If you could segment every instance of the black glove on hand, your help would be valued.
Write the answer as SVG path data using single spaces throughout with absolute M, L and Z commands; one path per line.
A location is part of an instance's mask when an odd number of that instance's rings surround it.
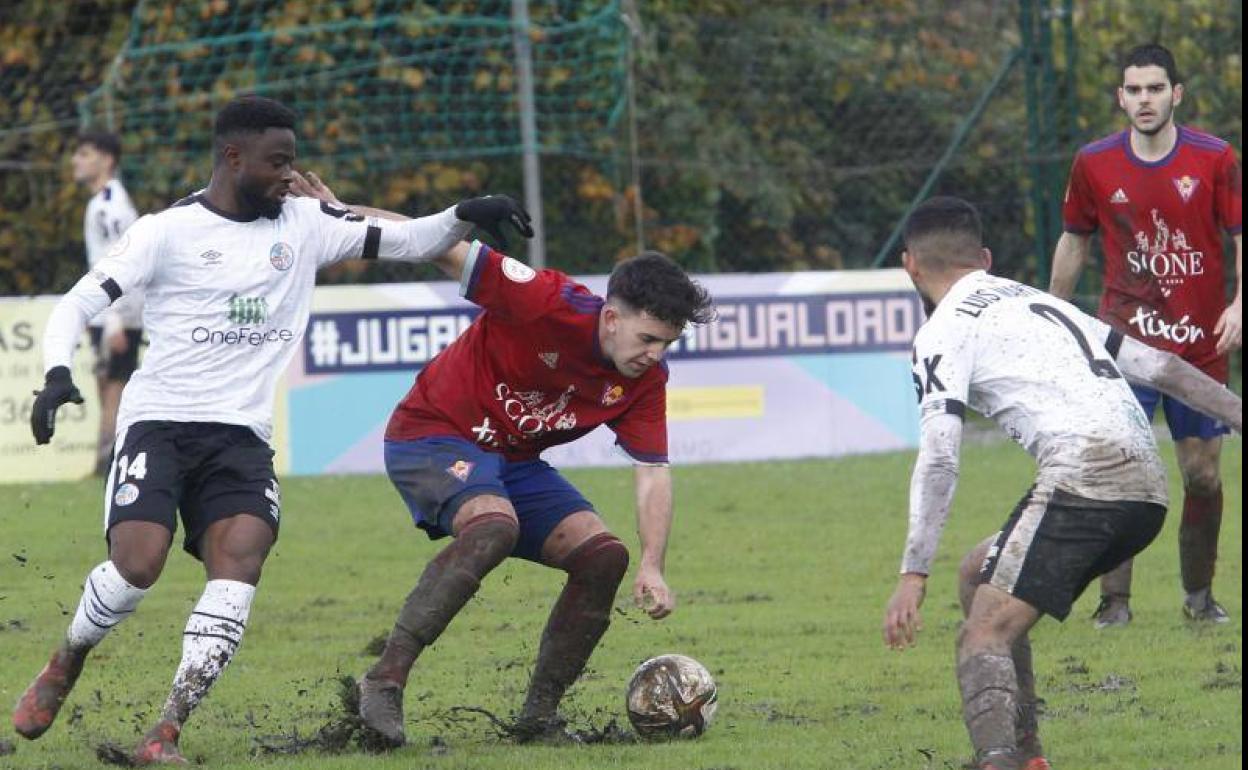
M 73 383 L 69 369 L 63 366 L 57 366 L 48 371 L 45 376 L 45 388 L 40 391 L 34 391 L 35 398 L 31 415 L 31 427 L 36 443 L 41 445 L 49 443 L 55 429 L 55 418 L 57 409 L 66 403 L 82 404 L 84 400 L 78 389 Z
M 457 218 L 474 224 L 494 237 L 502 249 L 508 246 L 501 224 L 508 221 L 524 238 L 532 238 L 534 233 L 530 224 L 531 218 L 525 209 L 515 200 L 505 195 L 493 195 L 461 201 L 455 208 L 455 214 Z

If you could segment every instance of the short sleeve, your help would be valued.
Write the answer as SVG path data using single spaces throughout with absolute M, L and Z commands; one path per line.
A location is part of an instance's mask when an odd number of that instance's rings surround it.
M 470 301 L 491 312 L 494 318 L 513 323 L 526 323 L 542 316 L 566 301 L 574 306 L 580 301 L 587 307 L 598 302 L 597 298 L 571 281 L 562 273 L 552 270 L 536 270 L 477 241 L 471 244 L 461 280 L 461 294 Z
M 96 263 L 90 272 L 114 301 L 124 294 L 141 289 L 150 283 L 155 272 L 163 240 L 163 226 L 155 216 L 146 214 L 125 230 L 101 260 Z
M 970 330 L 946 318 L 933 318 L 922 328 L 916 337 L 912 354 L 912 376 L 922 420 L 931 415 L 947 413 L 964 418 L 974 369 L 973 336 Z
M 1095 198 L 1088 175 L 1086 156 L 1081 152 L 1076 157 L 1071 170 L 1063 205 L 1064 228 L 1067 232 L 1084 235 L 1094 233 L 1098 228 L 1098 223 Z
M 1233 148 L 1228 145 L 1219 157 L 1217 175 L 1215 181 L 1215 214 L 1218 224 L 1227 232 L 1233 236 L 1242 233 L 1242 168 Z
M 638 464 L 666 465 L 668 461 L 666 410 L 666 383 L 665 378 L 638 395 L 637 400 L 619 417 L 607 424 L 617 435 L 617 445 Z

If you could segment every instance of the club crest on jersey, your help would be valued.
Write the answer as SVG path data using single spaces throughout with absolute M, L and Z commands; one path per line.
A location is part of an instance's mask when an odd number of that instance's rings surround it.
M 1127 196 L 1122 188 L 1118 188 L 1113 194 L 1110 199 L 1111 204 L 1126 204 L 1129 202 Z
M 284 242 L 277 242 L 271 248 L 269 258 L 271 265 L 276 269 L 280 271 L 286 271 L 292 266 L 294 259 L 294 255 L 293 248 L 288 244 Z
M 532 280 L 536 277 L 536 272 L 530 267 L 510 257 L 505 257 L 502 262 L 502 270 L 505 276 L 512 281 L 518 283 L 526 283 Z
M 1174 185 L 1180 196 L 1185 203 L 1191 199 L 1199 184 L 1200 179 L 1194 179 L 1189 174 L 1173 180 Z
M 463 460 L 458 460 L 446 469 L 446 472 L 461 482 L 466 482 L 475 464 L 471 462 Z
M 127 506 L 135 502 L 139 496 L 139 490 L 137 486 L 132 483 L 125 483 L 118 487 L 114 495 L 114 503 L 118 506 Z
M 623 386 L 617 384 L 613 385 L 609 383 L 604 387 L 603 394 L 601 400 L 601 404 L 608 407 L 612 406 L 619 402 L 624 397 L 624 390 Z
M 543 352 L 539 354 L 539 358 L 551 369 L 556 369 L 559 356 L 559 352 Z

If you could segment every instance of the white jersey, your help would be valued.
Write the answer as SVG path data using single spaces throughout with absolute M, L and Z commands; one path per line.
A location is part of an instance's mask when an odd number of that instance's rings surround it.
M 198 193 L 159 213 L 140 218 L 61 304 L 86 314 L 136 289 L 146 287 L 146 329 L 151 343 L 143 362 L 123 392 L 117 423 L 119 433 L 140 419 L 246 425 L 266 441 L 270 439 L 275 384 L 300 346 L 309 315 L 317 269 L 345 258 L 387 258 L 425 260 L 440 255 L 465 236 L 472 226 L 455 218 L 452 208 L 433 216 L 401 222 L 367 219 L 305 197 L 286 200 L 277 219 L 260 217 L 244 220 L 216 210 Z M 68 316 L 57 313 L 45 337 L 45 366 L 66 365 L 73 349 Z
M 93 269 L 137 218 L 137 212 L 121 181 L 113 177 L 89 200 L 84 217 L 84 240 L 86 247 L 88 267 Z M 117 313 L 122 326 L 129 329 L 137 329 L 142 327 L 142 291 L 137 291 L 119 300 L 108 310 L 101 313 L 90 320 L 89 325 L 96 327 L 102 326 L 107 312 Z
M 1166 505 L 1168 501 L 1165 473 L 1149 422 L 1106 346 L 1116 349 L 1121 336 L 1104 323 L 1085 314 L 1072 305 L 1035 288 L 977 270 L 957 281 L 916 336 L 914 347 L 914 379 L 923 418 L 942 413 L 957 413 L 967 406 L 993 420 L 1039 462 L 1039 478 L 1087 499 L 1145 501 Z

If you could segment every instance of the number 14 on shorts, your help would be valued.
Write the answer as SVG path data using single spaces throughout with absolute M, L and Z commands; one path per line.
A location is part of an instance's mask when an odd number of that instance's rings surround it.
M 137 454 L 131 462 L 128 455 L 123 455 L 118 458 L 117 463 L 117 474 L 115 483 L 120 484 L 124 482 L 129 477 L 138 480 L 144 479 L 147 473 L 147 451 L 142 451 Z

